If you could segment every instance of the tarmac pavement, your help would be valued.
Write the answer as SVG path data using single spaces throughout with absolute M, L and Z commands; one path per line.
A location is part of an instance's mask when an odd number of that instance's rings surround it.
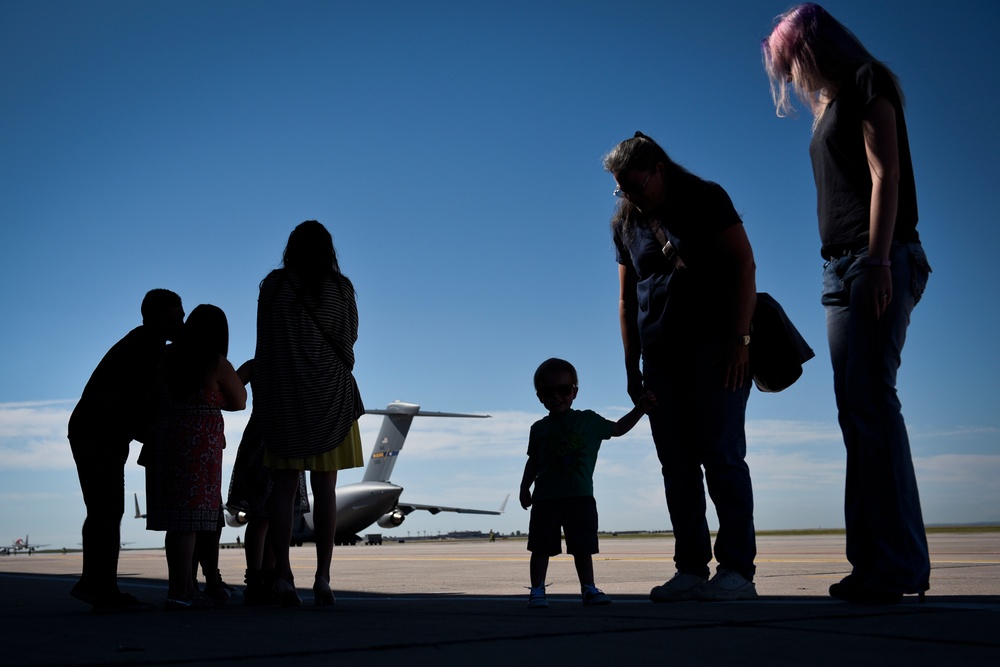
M 247 608 L 231 603 L 217 609 L 100 615 L 67 595 L 81 568 L 80 553 L 0 556 L 0 655 L 5 663 L 16 665 L 326 665 L 348 661 L 409 661 L 421 665 L 613 665 L 643 661 L 677 665 L 942 665 L 1000 665 L 1000 532 L 930 534 L 933 574 L 925 604 L 907 596 L 901 604 L 882 607 L 846 604 L 827 597 L 827 587 L 848 573 L 842 535 L 758 537 L 757 601 L 656 604 L 647 601 L 648 590 L 673 575 L 673 540 L 668 537 L 603 539 L 595 562 L 596 584 L 615 600 L 607 607 L 582 607 L 571 557 L 561 556 L 552 560 L 548 580 L 549 609 L 526 609 L 528 558 L 524 540 L 412 542 L 336 548 L 334 558 L 335 608 L 312 606 L 313 550 L 308 546 L 292 550 L 302 608 Z M 160 606 L 166 594 L 166 567 L 162 550 L 123 551 L 119 568 L 121 589 Z M 225 548 L 220 555 L 223 577 L 232 584 L 242 582 L 243 551 Z

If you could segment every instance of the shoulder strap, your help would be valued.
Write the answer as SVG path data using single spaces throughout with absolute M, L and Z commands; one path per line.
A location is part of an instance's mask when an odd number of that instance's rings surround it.
M 329 332 L 325 330 L 319 321 L 313 309 L 303 296 L 302 291 L 289 280 L 289 284 L 296 293 L 296 301 L 301 303 L 303 307 L 323 337 L 337 355 L 347 369 L 353 370 L 353 365 L 348 363 L 346 357 Z
M 661 250 L 668 262 L 672 263 L 675 269 L 682 269 L 686 266 L 673 244 L 666 238 L 666 234 L 659 220 L 653 217 L 649 223 L 653 232 L 661 246 Z

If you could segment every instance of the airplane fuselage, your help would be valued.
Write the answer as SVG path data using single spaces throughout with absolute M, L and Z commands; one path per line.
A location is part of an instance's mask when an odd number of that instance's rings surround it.
M 337 527 L 335 543 L 352 543 L 361 531 L 375 523 L 394 509 L 403 490 L 400 486 L 386 482 L 362 482 L 337 487 Z M 295 531 L 292 541 L 297 544 L 303 541 L 312 541 L 314 526 L 313 520 L 314 500 L 310 496 L 310 512 L 306 513 L 299 524 L 300 530 Z

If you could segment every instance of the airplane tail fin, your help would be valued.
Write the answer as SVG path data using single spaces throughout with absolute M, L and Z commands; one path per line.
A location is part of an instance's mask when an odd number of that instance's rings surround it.
M 414 416 L 474 418 L 485 418 L 489 415 L 480 415 L 421 411 L 419 405 L 396 401 L 388 405 L 385 410 L 366 410 L 366 414 L 385 415 L 362 482 L 388 482 L 397 457 L 403 445 Z
M 140 518 L 144 518 L 147 516 L 141 512 L 137 496 L 137 493 L 134 493 L 135 513 L 134 518 L 138 519 Z

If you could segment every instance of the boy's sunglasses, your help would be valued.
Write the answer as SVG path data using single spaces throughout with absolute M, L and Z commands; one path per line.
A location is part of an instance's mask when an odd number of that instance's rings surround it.
M 538 398 L 546 398 L 558 395 L 560 397 L 568 397 L 577 386 L 570 384 L 561 384 L 563 385 L 558 385 L 542 388 L 537 391 Z

